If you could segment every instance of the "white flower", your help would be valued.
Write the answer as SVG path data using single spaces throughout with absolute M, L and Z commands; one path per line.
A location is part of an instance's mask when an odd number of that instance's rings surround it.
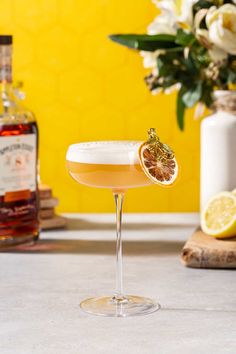
M 157 88 L 153 90 L 152 89 L 151 93 L 153 96 L 157 95 L 162 92 L 162 88 Z
M 210 8 L 206 16 L 206 22 L 209 32 L 209 38 L 212 43 L 217 47 L 226 52 L 230 54 L 236 55 L 236 6 L 229 4 L 225 4 L 219 8 L 213 7 Z
M 165 12 L 167 12 L 171 13 L 176 14 L 178 10 L 178 7 L 175 0 L 153 0 L 153 3 L 160 9 Z
M 209 31 L 208 31 L 204 29 L 198 29 L 200 28 L 196 29 L 196 35 L 199 41 L 207 48 L 208 48 L 209 54 L 213 62 L 217 62 L 222 61 L 227 58 L 228 54 L 223 50 L 213 44 L 209 36 Z
M 208 9 L 203 8 L 199 10 L 196 14 L 194 20 L 194 29 L 199 29 L 200 27 L 201 22 L 205 17 L 208 11 Z
M 163 33 L 166 34 L 176 34 L 177 28 L 175 19 L 172 15 L 167 12 L 167 13 L 164 14 L 156 17 L 153 22 L 149 25 L 147 29 L 147 33 L 150 35 L 154 35 Z
M 184 23 L 190 26 L 192 26 L 193 22 L 193 5 L 198 1 L 196 0 L 182 0 L 181 13 L 178 19 L 179 21 Z
M 171 11 L 170 12 L 167 5 L 167 7 L 164 11 L 164 8 L 162 14 L 156 17 L 152 23 L 148 26 L 147 33 L 150 35 L 154 35 L 163 33 L 166 34 L 176 34 L 177 29 L 175 16 L 173 15 Z M 157 58 L 160 54 L 164 54 L 166 52 L 163 50 L 157 50 L 153 52 L 151 52 L 141 51 L 141 55 L 144 59 L 143 60 L 143 64 L 145 68 L 147 68 L 156 69 L 157 64 Z M 167 2 L 171 3 L 173 1 L 171 0 L 167 0 Z M 155 74 L 158 75 L 158 73 Z
M 164 90 L 165 94 L 171 94 L 176 91 L 177 91 L 181 88 L 181 84 L 180 83 L 176 83 L 178 84 L 175 84 L 169 87 Z
M 228 55 L 225 51 L 215 46 L 213 46 L 212 49 L 209 49 L 209 54 L 213 62 L 218 62 L 222 61 L 226 59 Z
M 144 68 L 152 68 L 152 69 L 156 68 L 157 64 L 157 58 L 161 51 L 158 50 L 153 52 L 141 51 L 140 53 L 143 58 L 143 62 Z
M 195 109 L 194 115 L 194 119 L 198 119 L 202 117 L 204 114 L 206 108 L 204 104 L 202 102 L 198 102 Z
M 167 34 L 176 34 L 178 26 L 177 23 L 177 11 L 176 4 L 174 0 L 166 0 L 164 1 L 152 0 L 161 11 L 161 14 L 156 17 L 153 22 L 149 25 L 147 30 L 148 34 L 153 35 L 162 33 Z
M 157 7 L 161 10 L 161 13 L 168 15 L 169 19 L 170 19 L 175 22 L 175 26 L 176 25 L 180 22 L 185 24 L 189 26 L 192 26 L 193 20 L 193 5 L 199 0 L 182 0 L 181 3 L 181 7 L 180 4 L 175 0 L 153 0 L 153 1 Z

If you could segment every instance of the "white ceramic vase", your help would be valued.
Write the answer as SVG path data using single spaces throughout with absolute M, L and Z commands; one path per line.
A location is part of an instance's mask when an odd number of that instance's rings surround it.
M 201 210 L 205 206 L 208 200 L 217 193 L 223 191 L 229 191 L 236 188 L 236 114 L 230 113 L 225 110 L 218 109 L 215 113 L 209 116 L 202 121 L 201 126 L 201 179 L 200 184 L 201 194 L 200 198 Z M 227 91 L 220 91 L 216 93 L 216 99 L 218 96 L 222 100 L 227 95 Z

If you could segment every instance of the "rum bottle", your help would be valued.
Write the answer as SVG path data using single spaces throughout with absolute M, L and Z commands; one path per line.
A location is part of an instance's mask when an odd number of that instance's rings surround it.
M 38 128 L 33 114 L 23 108 L 16 95 L 12 84 L 12 36 L 6 35 L 1 35 L 0 38 L 0 248 L 3 248 L 22 243 L 34 242 L 38 238 L 39 232 L 39 211 L 37 181 L 38 138 Z

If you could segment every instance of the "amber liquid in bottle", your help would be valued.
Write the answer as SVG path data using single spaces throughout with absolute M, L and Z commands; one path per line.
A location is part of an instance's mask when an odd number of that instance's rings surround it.
M 37 124 L 32 113 L 27 111 L 21 106 L 12 84 L 11 66 L 12 60 L 12 36 L 0 36 L 0 249 L 22 243 L 28 243 L 37 239 L 39 232 L 39 210 L 37 180 L 38 140 L 38 131 Z
M 8 244 L 15 244 L 30 241 L 37 239 L 39 226 L 38 215 L 39 204 L 38 201 L 37 189 L 32 191 L 26 189 L 12 192 L 8 192 L 4 195 L 0 197 L 0 248 L 2 243 L 6 246 Z M 38 134 L 38 130 L 36 122 L 28 122 L 30 123 L 7 125 L 0 125 L 0 139 L 2 137 L 17 136 L 29 134 L 35 134 L 37 140 Z M 15 164 L 19 164 L 22 162 L 20 161 L 14 161 Z M 37 175 L 37 171 L 35 169 L 35 179 Z M 37 186 L 37 181 L 34 182 Z M 37 162 L 37 155 L 36 160 Z

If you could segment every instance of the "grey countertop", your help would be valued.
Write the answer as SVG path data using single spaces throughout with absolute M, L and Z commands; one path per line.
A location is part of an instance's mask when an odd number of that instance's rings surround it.
M 42 232 L 40 242 L 35 247 L 21 247 L 16 251 L 0 252 L 0 354 L 167 354 L 201 354 L 212 353 L 217 354 L 236 353 L 236 291 L 235 274 L 233 270 L 205 270 L 185 268 L 180 261 L 179 255 L 185 241 L 192 233 L 198 222 L 198 214 L 125 214 L 124 219 L 125 224 L 123 233 L 124 257 L 124 276 L 126 293 L 151 297 L 157 300 L 162 306 L 161 310 L 149 315 L 130 318 L 106 318 L 89 315 L 80 311 L 79 302 L 87 297 L 112 294 L 115 284 L 115 247 L 114 214 L 68 214 L 69 221 L 67 230 L 61 231 Z

